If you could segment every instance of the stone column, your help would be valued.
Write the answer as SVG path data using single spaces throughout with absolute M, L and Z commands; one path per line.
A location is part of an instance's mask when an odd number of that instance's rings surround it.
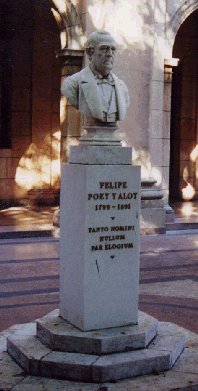
M 71 145 L 77 145 L 79 141 L 81 124 L 81 116 L 80 112 L 70 105 L 67 99 L 62 95 L 60 103 L 60 116 L 61 138 L 61 161 L 68 161 L 69 154 Z M 84 50 L 70 49 L 66 48 L 56 53 L 56 57 L 60 60 L 62 66 L 61 75 L 61 83 L 65 77 L 69 76 L 81 70 L 83 63 L 84 54 Z M 54 212 L 53 219 L 53 225 L 59 228 L 60 224 L 60 208 Z
M 165 60 L 164 67 L 164 98 L 163 121 L 163 142 L 164 148 L 163 146 L 162 165 L 162 175 L 163 179 L 162 184 L 162 190 L 164 194 L 164 200 L 166 212 L 166 221 L 170 221 L 174 220 L 174 213 L 173 209 L 169 206 L 169 181 L 170 159 L 170 132 L 171 110 L 171 100 L 172 78 L 172 68 L 178 65 L 178 58 L 173 58 Z
M 61 135 L 61 161 L 67 161 L 69 156 L 70 145 L 74 145 L 78 144 L 79 136 L 80 138 L 81 118 L 81 114 L 73 107 L 69 103 L 65 97 L 61 97 L 60 108 L 60 113 Z M 57 53 L 57 56 L 61 62 L 62 66 L 61 78 L 62 80 L 66 77 L 78 72 L 82 69 L 83 63 L 84 54 L 84 50 L 68 49 L 66 48 Z
M 141 180 L 141 234 L 165 233 L 165 214 L 163 197 L 163 193 L 156 185 L 156 180 L 152 178 L 146 178 Z

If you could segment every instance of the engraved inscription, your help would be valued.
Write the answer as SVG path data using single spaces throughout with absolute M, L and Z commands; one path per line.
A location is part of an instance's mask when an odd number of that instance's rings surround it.
M 135 224 L 128 225 L 124 224 L 120 224 L 120 220 L 123 214 L 123 223 L 125 222 L 127 211 L 133 210 L 134 206 L 134 201 L 137 201 L 138 193 L 128 188 L 128 181 L 100 181 L 98 184 L 98 191 L 97 189 L 93 192 L 89 192 L 87 195 L 87 201 L 92 204 L 92 209 L 98 216 L 98 212 L 104 212 L 105 220 L 106 222 L 104 226 L 88 226 L 88 234 L 92 235 L 91 238 L 92 238 L 90 248 L 91 252 L 96 252 L 118 250 L 126 250 L 134 248 L 133 239 L 133 233 L 135 230 Z M 114 216 L 109 215 L 109 211 L 117 211 Z M 116 258 L 114 253 L 109 256 L 112 259 Z M 119 223 L 116 224 L 116 220 L 119 216 Z M 97 222 L 97 218 L 93 220 Z M 100 217 L 101 213 L 99 213 Z

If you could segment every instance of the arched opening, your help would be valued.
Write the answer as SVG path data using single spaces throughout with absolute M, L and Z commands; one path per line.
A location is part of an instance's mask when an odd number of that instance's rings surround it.
M 1 94 L 0 105 L 0 186 L 2 190 L 0 196 L 0 206 L 13 204 L 24 199 L 28 200 L 30 190 L 58 189 L 60 158 L 60 89 L 61 67 L 56 58 L 55 52 L 60 50 L 60 36 L 57 24 L 51 11 L 54 2 L 47 0 L 19 0 L 1 0 L 0 5 L 1 31 L 0 52 L 0 90 Z
M 179 65 L 173 70 L 172 93 L 171 122 L 170 145 L 170 179 L 169 183 L 170 195 L 170 201 L 193 200 L 197 199 L 198 195 L 198 31 L 197 27 L 198 23 L 198 11 L 194 11 L 181 26 L 177 33 L 173 49 L 173 57 L 179 58 Z

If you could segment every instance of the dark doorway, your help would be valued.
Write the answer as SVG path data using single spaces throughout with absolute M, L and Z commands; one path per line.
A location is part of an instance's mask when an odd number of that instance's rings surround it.
M 195 11 L 182 25 L 177 34 L 173 50 L 173 57 L 179 58 L 180 62 L 178 67 L 174 69 L 173 75 L 172 92 L 171 125 L 171 139 L 170 162 L 170 180 L 169 184 L 170 196 L 170 201 L 189 200 L 197 199 L 198 171 L 197 166 L 198 154 L 197 150 L 198 138 L 198 11 Z
M 51 198 L 51 193 L 56 195 L 59 191 L 60 163 L 60 89 L 61 67 L 56 58 L 56 51 L 60 50 L 60 35 L 58 27 L 51 10 L 54 3 L 50 0 L 0 0 L 0 128 L 0 209 L 11 206 L 29 202 L 29 192 L 33 189 L 39 190 L 41 195 L 44 188 Z

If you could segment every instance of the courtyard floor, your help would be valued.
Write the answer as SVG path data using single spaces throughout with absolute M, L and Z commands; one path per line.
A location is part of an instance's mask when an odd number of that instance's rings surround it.
M 149 391 L 198 390 L 198 348 L 198 319 L 198 230 L 170 233 L 165 235 L 141 236 L 140 274 L 140 293 L 139 308 L 162 321 L 176 323 L 176 332 L 184 334 L 186 338 L 186 349 L 171 371 L 164 373 L 142 376 L 113 383 L 97 384 L 79 383 L 63 380 L 57 380 L 25 375 L 24 371 L 17 365 L 5 351 L 6 347 L 6 336 L 14 332 L 27 333 L 28 325 L 15 326 L 19 323 L 29 322 L 41 316 L 58 307 L 58 278 L 59 240 L 51 237 L 0 239 L 0 330 L 9 329 L 0 333 L 0 391 L 7 391 L 112 391 Z M 168 328 L 168 323 L 160 323 L 163 327 Z
M 116 391 L 136 391 L 181 390 L 197 390 L 198 336 L 186 330 L 198 332 L 198 229 L 179 231 L 168 231 L 167 234 L 141 236 L 140 275 L 140 286 L 139 309 L 152 315 L 161 321 L 174 323 L 185 328 L 180 331 L 186 335 L 186 344 L 187 348 L 172 370 L 165 373 L 140 377 L 101 385 L 80 383 L 36 377 L 26 376 L 21 368 L 3 351 L 6 347 L 5 336 L 17 330 L 23 333 L 27 326 L 13 326 L 14 325 L 29 322 L 45 314 L 58 307 L 59 275 L 59 240 L 56 236 L 52 224 L 53 209 L 49 208 L 34 211 L 22 208 L 6 210 L 4 214 L 0 211 L 0 332 L 12 326 L 9 331 L 2 332 L 0 338 L 0 391 L 44 391 L 81 391 L 101 391 L 105 390 Z M 176 218 L 188 222 L 197 222 L 197 208 L 190 204 L 190 215 L 184 214 L 179 204 L 176 213 Z M 162 323 L 166 328 L 168 323 Z
M 140 276 L 140 294 L 139 305 L 140 309 L 154 316 L 160 320 L 173 322 L 192 331 L 198 332 L 198 230 L 171 232 L 165 235 L 150 235 L 141 237 Z M 58 307 L 59 273 L 59 239 L 39 237 L 32 238 L 0 239 L 0 327 L 1 331 L 14 324 L 27 322 L 35 319 Z

